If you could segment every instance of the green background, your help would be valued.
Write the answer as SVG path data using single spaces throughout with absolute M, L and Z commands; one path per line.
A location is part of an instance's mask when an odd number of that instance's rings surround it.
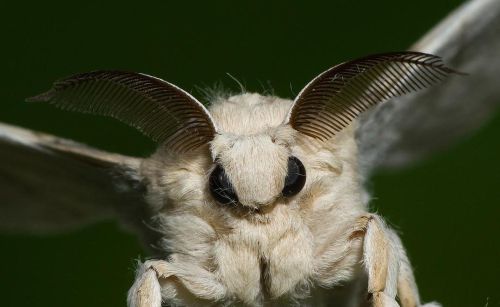
M 99 69 L 120 69 L 143 72 L 164 78 L 199 96 L 195 86 L 205 87 L 220 81 L 228 87 L 237 90 L 237 84 L 226 76 L 227 71 L 244 82 L 248 90 L 260 92 L 271 85 L 279 96 L 290 97 L 319 72 L 341 61 L 376 52 L 404 50 L 463 1 L 411 1 L 341 1 L 324 2 L 245 2 L 227 1 L 140 3 L 115 3 L 97 4 L 90 2 L 49 3 L 44 1 L 28 3 L 2 4 L 2 17 L 0 21 L 2 66 L 0 100 L 0 121 L 15 124 L 81 141 L 100 148 L 125 154 L 145 156 L 152 152 L 154 145 L 139 133 L 113 120 L 59 111 L 49 106 L 24 103 L 22 99 L 47 89 L 53 80 L 73 73 Z M 446 306 L 500 306 L 499 232 L 500 168 L 500 116 L 496 116 L 476 134 L 419 165 L 400 172 L 379 174 L 373 180 L 374 198 L 373 207 L 401 232 L 414 267 L 423 299 L 440 301 Z M 69 233 L 47 237 L 0 234 L 0 306 L 124 306 L 126 292 L 133 279 L 134 259 L 144 254 L 134 236 L 123 232 L 115 222 L 107 221 Z

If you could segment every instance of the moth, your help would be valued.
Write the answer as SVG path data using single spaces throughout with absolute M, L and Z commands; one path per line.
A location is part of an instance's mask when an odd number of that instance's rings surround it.
M 396 52 L 372 55 L 335 66 L 320 74 L 304 87 L 294 100 L 248 93 L 227 97 L 215 97 L 208 108 L 187 92 L 168 82 L 143 74 L 114 71 L 102 71 L 79 74 L 57 81 L 49 91 L 29 100 L 53 104 L 64 109 L 113 117 L 138 129 L 158 143 L 158 150 L 149 158 L 136 158 L 105 152 L 63 139 L 2 124 L 0 128 L 0 149 L 5 155 L 0 172 L 15 180 L 4 182 L 1 226 L 9 229 L 54 228 L 83 224 L 110 214 L 116 215 L 141 236 L 146 246 L 157 246 L 162 252 L 161 257 L 140 263 L 128 296 L 128 306 L 282 305 L 289 304 L 318 306 L 331 304 L 350 306 L 434 306 L 438 303 L 421 304 L 409 261 L 398 235 L 386 225 L 382 217 L 367 211 L 369 196 L 363 185 L 377 167 L 409 163 L 443 144 L 419 141 L 422 134 L 438 133 L 449 142 L 478 124 L 494 106 L 500 94 L 496 88 L 464 96 L 463 90 L 494 77 L 498 69 L 476 59 L 498 49 L 499 44 L 494 35 L 499 21 L 486 12 L 498 12 L 499 4 L 484 1 L 471 3 L 463 7 L 411 49 L 420 51 Z M 475 34 L 465 38 L 459 27 L 464 21 L 463 16 L 475 16 Z M 444 65 L 439 57 L 431 54 L 440 54 L 456 69 L 470 73 L 466 78 Z M 53 185 L 61 187 L 62 194 L 55 196 L 46 191 Z M 493 48 L 477 48 L 476 40 L 490 43 Z M 486 112 L 475 117 L 460 116 L 476 110 Z M 461 128 L 449 131 L 439 130 L 454 125 Z

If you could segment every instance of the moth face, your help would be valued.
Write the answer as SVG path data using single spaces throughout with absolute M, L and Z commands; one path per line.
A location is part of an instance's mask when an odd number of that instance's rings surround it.
M 294 140 L 295 131 L 288 126 L 280 126 L 259 134 L 241 136 L 229 134 L 222 134 L 217 136 L 212 143 L 212 152 L 214 156 L 214 168 L 210 176 L 209 183 L 211 192 L 214 198 L 220 203 L 240 205 L 255 209 L 272 204 L 280 197 L 290 197 L 300 192 L 305 182 L 305 170 L 300 160 L 292 155 L 290 147 Z

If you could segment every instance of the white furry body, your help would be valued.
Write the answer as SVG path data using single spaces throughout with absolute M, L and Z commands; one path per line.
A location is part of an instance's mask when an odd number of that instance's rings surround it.
M 411 270 L 403 248 L 395 233 L 387 228 L 380 218 L 367 212 L 367 198 L 359 177 L 354 123 L 326 143 L 299 134 L 283 122 L 293 101 L 253 94 L 243 94 L 214 102 L 210 109 L 219 133 L 210 145 L 187 155 L 177 156 L 162 148 L 142 164 L 143 176 L 149 180 L 148 200 L 155 211 L 164 236 L 163 247 L 170 255 L 168 259 L 148 261 L 140 266 L 136 281 L 129 293 L 129 306 L 160 306 L 162 301 L 170 305 L 183 306 L 240 304 L 255 306 L 290 303 L 316 306 L 332 304 L 350 306 L 364 305 L 368 294 L 376 306 L 397 306 L 396 295 L 403 306 L 421 306 Z M 215 160 L 224 167 L 239 196 L 239 204 L 222 205 L 213 200 L 208 189 L 208 178 Z M 307 174 L 306 184 L 300 193 L 287 199 L 280 196 L 287 169 L 286 161 L 290 155 L 299 158 L 305 166 Z M 348 298 L 340 298 L 344 284 L 350 284 Z

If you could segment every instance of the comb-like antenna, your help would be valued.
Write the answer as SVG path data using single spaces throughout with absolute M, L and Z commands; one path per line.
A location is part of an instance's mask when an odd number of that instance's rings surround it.
M 176 86 L 158 78 L 138 73 L 115 71 L 96 71 L 88 73 L 77 74 L 55 82 L 50 90 L 45 93 L 26 99 L 30 102 L 47 102 L 63 109 L 113 117 L 136 128 L 155 141 L 165 143 L 168 148 L 176 152 L 185 152 L 196 148 L 212 140 L 216 132 L 216 127 L 209 113 L 201 103 L 188 93 Z
M 393 97 L 398 96 L 433 85 L 456 71 L 444 66 L 440 57 L 428 54 L 416 52 L 396 52 L 372 55 L 341 64 L 329 69 L 318 76 L 305 86 L 294 101 L 285 122 L 290 123 L 293 128 L 304 134 L 320 140 L 327 140 L 347 126 L 363 112 L 372 107 Z

